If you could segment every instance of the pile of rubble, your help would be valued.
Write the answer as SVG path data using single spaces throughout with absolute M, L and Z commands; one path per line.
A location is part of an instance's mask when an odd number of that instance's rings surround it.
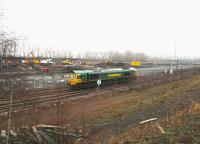
M 72 143 L 78 139 L 82 138 L 80 134 L 71 133 L 70 131 L 60 127 L 47 125 L 42 124 L 38 124 L 38 125 L 31 127 L 24 127 L 17 130 L 10 130 L 9 135 L 9 143 L 18 144 L 40 144 L 40 143 L 45 144 L 53 144 L 57 143 L 62 144 Z M 7 142 L 8 132 L 5 130 L 0 130 L 0 143 L 2 144 L 6 144 Z

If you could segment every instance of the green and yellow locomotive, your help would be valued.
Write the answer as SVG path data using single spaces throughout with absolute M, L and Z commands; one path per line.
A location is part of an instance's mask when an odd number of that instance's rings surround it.
M 123 69 L 120 68 L 116 69 L 110 69 L 98 71 L 88 70 L 75 70 L 70 73 L 70 77 L 68 82 L 71 88 L 74 89 L 81 88 L 85 88 L 92 87 L 97 85 L 97 80 L 99 80 L 100 79 L 103 86 L 105 85 L 109 85 L 115 83 L 123 82 L 127 82 L 131 80 L 136 78 L 136 74 L 137 70 L 133 68 L 127 69 Z

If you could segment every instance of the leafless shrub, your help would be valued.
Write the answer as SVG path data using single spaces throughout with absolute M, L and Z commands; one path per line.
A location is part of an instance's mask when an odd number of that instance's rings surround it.
M 16 55 L 16 54 L 17 48 L 16 50 L 17 42 L 16 44 L 17 39 L 15 35 L 14 37 L 12 34 L 5 33 L 7 32 L 3 32 L 1 33 L 0 34 L 0 52 L 3 57 L 6 56 Z

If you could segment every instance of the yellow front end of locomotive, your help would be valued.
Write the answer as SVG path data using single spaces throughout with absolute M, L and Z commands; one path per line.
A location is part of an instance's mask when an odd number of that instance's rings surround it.
M 71 73 L 70 78 L 68 82 L 70 86 L 76 86 L 82 82 L 80 76 L 81 75 L 72 74 Z

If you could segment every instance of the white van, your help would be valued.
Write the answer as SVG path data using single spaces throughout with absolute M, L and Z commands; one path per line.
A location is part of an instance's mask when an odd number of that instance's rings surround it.
M 52 59 L 44 59 L 46 60 L 41 60 L 41 64 L 45 65 L 49 64 L 53 64 L 54 63 Z

